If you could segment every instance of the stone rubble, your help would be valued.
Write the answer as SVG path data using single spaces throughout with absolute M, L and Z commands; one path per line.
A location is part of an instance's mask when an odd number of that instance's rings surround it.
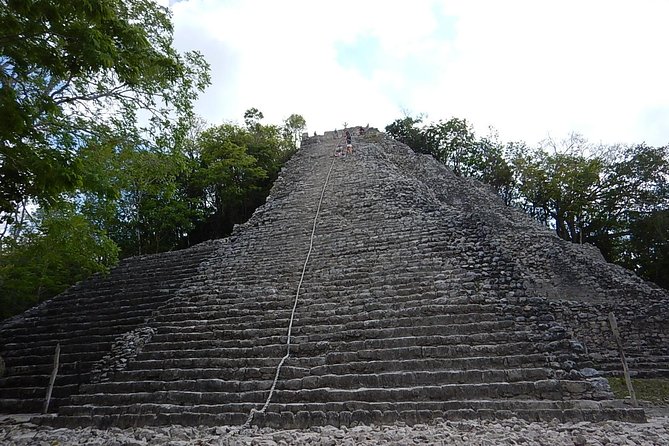
M 124 334 L 112 345 L 111 352 L 106 355 L 91 368 L 91 383 L 107 382 L 114 372 L 120 371 L 125 369 L 130 361 L 135 358 L 145 344 L 150 341 L 152 337 L 155 333 L 155 329 L 148 327 L 141 327 Z
M 503 445 L 600 446 L 619 445 L 666 446 L 669 442 L 669 416 L 650 417 L 647 423 L 628 423 L 616 421 L 596 422 L 529 422 L 516 418 L 500 420 L 450 421 L 438 419 L 429 424 L 416 424 L 411 426 L 401 422 L 391 425 L 360 425 L 352 427 L 314 426 L 308 429 L 294 430 L 252 427 L 240 433 L 230 436 L 230 428 L 226 426 L 212 427 L 186 427 L 177 425 L 158 427 L 112 428 L 104 430 L 89 427 L 72 429 L 38 426 L 28 422 L 18 422 L 10 417 L 0 421 L 0 444 L 8 446 L 56 446 L 79 445 L 130 446 L 159 445 L 170 446 L 240 445 L 251 446 L 317 445 L 322 446 L 347 445 L 435 445 L 490 446 Z

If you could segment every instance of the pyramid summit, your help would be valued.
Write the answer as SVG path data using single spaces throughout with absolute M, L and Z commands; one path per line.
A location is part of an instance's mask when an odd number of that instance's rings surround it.
M 0 379 L 0 413 L 41 411 L 57 342 L 61 347 L 60 367 L 50 407 L 58 416 L 40 419 L 54 425 L 91 425 L 209 424 L 242 425 L 254 408 L 253 424 L 281 427 L 362 423 L 420 422 L 435 419 L 520 417 L 530 420 L 645 420 L 644 411 L 615 400 L 605 377 L 620 374 L 620 359 L 607 320 L 610 311 L 616 315 L 631 367 L 636 376 L 661 376 L 669 370 L 668 292 L 603 259 L 595 248 L 567 243 L 517 210 L 505 206 L 486 184 L 457 176 L 429 156 L 418 154 L 374 129 L 353 138 L 353 155 L 334 156 L 339 141 L 330 133 L 304 139 L 301 148 L 283 169 L 267 201 L 246 224 L 237 226 L 230 237 L 180 251 L 126 259 L 106 276 L 99 275 L 0 325 L 1 354 L 6 364 L 6 375 Z

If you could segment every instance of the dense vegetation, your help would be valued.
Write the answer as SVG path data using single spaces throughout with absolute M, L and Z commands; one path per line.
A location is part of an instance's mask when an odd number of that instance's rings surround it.
M 559 237 L 575 243 L 591 243 L 599 248 L 607 260 L 627 267 L 646 279 L 669 289 L 669 146 L 653 147 L 642 144 L 606 146 L 590 144 L 578 135 L 571 135 L 563 141 L 546 140 L 534 148 L 523 142 L 501 143 L 495 133 L 478 139 L 466 120 L 457 118 L 423 125 L 421 117 L 404 116 L 387 126 L 386 131 L 418 152 L 430 154 L 453 170 L 457 175 L 473 177 L 491 185 L 508 205 L 517 206 L 543 224 L 554 229 Z
M 0 318 L 10 316 L 58 293 L 94 272 L 104 271 L 124 257 L 181 248 L 203 240 L 227 235 L 234 224 L 245 220 L 264 199 L 284 160 L 289 157 L 305 124 L 303 117 L 293 114 L 280 125 L 263 125 L 261 111 L 248 109 L 243 126 L 231 123 L 210 127 L 193 115 L 193 102 L 209 83 L 209 66 L 198 52 L 179 54 L 172 47 L 172 23 L 168 11 L 151 0 L 82 0 L 78 1 L 0 0 L 0 261 Z

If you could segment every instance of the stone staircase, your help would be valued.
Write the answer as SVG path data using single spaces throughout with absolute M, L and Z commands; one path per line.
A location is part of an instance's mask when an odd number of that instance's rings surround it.
M 115 340 L 123 334 L 145 325 L 152 313 L 178 290 L 182 282 L 196 273 L 198 264 L 216 248 L 216 243 L 206 243 L 183 251 L 131 258 L 124 261 L 107 275 L 99 275 L 80 283 L 58 296 L 14 318 L 4 321 L 0 327 L 0 355 L 6 363 L 6 376 L 0 379 L 0 413 L 29 413 L 42 411 L 53 364 L 56 343 L 61 345 L 60 363 L 49 409 L 56 409 L 73 394 L 79 392 L 81 385 L 91 380 L 93 367 L 108 354 Z
M 627 363 L 632 378 L 658 378 L 669 379 L 669 356 L 661 352 L 645 356 L 638 356 L 626 357 Z M 623 377 L 622 367 L 618 353 L 613 351 L 604 357 L 597 356 L 597 366 L 603 376 Z
M 68 400 L 62 400 L 56 418 L 35 419 L 57 426 L 91 424 L 103 427 L 151 424 L 243 424 L 251 410 L 265 404 L 280 360 L 286 351 L 287 331 L 321 190 L 332 166 L 296 310 L 291 341 L 291 355 L 280 372 L 275 392 L 266 413 L 255 415 L 254 424 L 279 427 L 300 427 L 323 424 L 348 425 L 355 423 L 421 422 L 436 418 L 500 418 L 517 416 L 532 420 L 644 420 L 644 410 L 630 408 L 614 400 L 606 381 L 597 371 L 586 346 L 576 340 L 564 314 L 552 310 L 541 291 L 560 285 L 556 274 L 542 289 L 536 283 L 549 269 L 522 256 L 523 236 L 570 255 L 572 248 L 504 205 L 483 185 L 458 178 L 429 157 L 421 156 L 376 132 L 354 139 L 355 155 L 334 159 L 335 140 L 328 136 L 309 138 L 281 173 L 266 204 L 245 224 L 237 227 L 230 238 L 194 250 L 203 254 L 173 292 L 139 322 L 117 332 L 121 333 L 140 327 L 152 334 L 122 365 L 79 384 Z M 593 276 L 607 273 L 609 266 L 597 264 Z M 589 277 L 571 274 L 588 287 Z M 146 273 L 154 267 L 137 263 Z M 564 286 L 565 294 L 581 292 Z
M 514 415 L 530 419 L 603 419 L 611 417 L 636 421 L 644 419 L 641 411 L 621 410 L 610 398 L 604 381 L 586 379 L 578 372 L 570 374 L 561 367 L 576 357 L 564 336 L 546 336 L 527 326 L 517 326 L 509 316 L 504 316 L 499 305 L 491 303 L 472 303 L 470 299 L 451 299 L 451 303 L 431 304 L 418 296 L 381 300 L 370 297 L 334 307 L 305 301 L 299 313 L 295 330 L 293 356 L 285 363 L 269 412 L 255 419 L 261 425 L 301 427 L 313 424 L 381 423 L 400 420 L 415 422 L 438 418 L 506 417 Z M 285 351 L 286 312 L 269 306 L 264 310 L 277 316 L 273 318 L 241 310 L 248 305 L 240 302 L 225 309 L 213 301 L 191 311 L 218 316 L 207 328 L 191 326 L 194 313 L 161 314 L 162 328 L 126 370 L 115 375 L 112 382 L 83 386 L 81 394 L 73 397 L 71 406 L 61 407 L 59 424 L 95 423 L 99 426 L 166 423 L 195 424 L 243 424 L 250 410 L 262 406 L 270 389 L 278 362 Z

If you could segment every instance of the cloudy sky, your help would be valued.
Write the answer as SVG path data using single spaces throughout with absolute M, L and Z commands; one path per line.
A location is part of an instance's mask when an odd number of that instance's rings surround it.
M 341 128 L 342 124 L 382 127 L 405 114 L 426 114 L 428 122 L 454 117 L 467 118 L 482 137 L 492 125 L 504 141 L 523 140 L 532 144 L 547 137 L 562 138 L 572 131 L 583 134 L 590 142 L 669 144 L 669 60 L 667 56 L 669 0 L 563 0 L 559 1 L 529 0 L 403 0 L 158 0 L 171 8 L 175 25 L 175 45 L 180 51 L 199 49 L 212 66 L 212 85 L 197 103 L 197 112 L 214 125 L 226 120 L 241 121 L 245 110 L 254 106 L 262 111 L 268 123 L 278 123 L 294 112 L 305 117 L 310 133 Z

